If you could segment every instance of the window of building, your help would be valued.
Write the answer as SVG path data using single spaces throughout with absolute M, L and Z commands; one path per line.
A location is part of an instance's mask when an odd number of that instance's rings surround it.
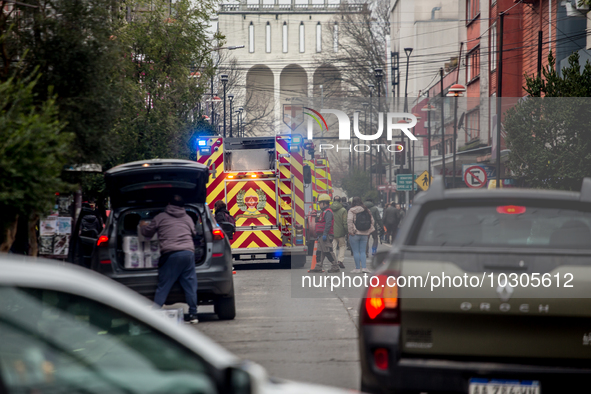
M 318 22 L 318 23 L 316 26 L 316 52 L 320 53 L 322 50 L 322 27 L 320 22 Z
M 495 22 L 491 27 L 490 32 L 490 68 L 491 72 L 497 69 L 497 26 Z
M 480 0 L 466 0 L 466 23 L 468 24 L 480 14 Z
M 300 53 L 304 53 L 305 51 L 305 28 L 303 22 L 301 22 L 299 28 L 299 51 Z
M 479 47 L 477 47 L 467 54 L 466 59 L 466 80 L 468 83 L 479 76 L 479 69 L 480 65 L 479 58 L 479 51 L 480 53 Z
M 338 24 L 335 22 L 333 29 L 333 49 L 335 53 L 338 52 L 338 36 L 339 32 L 338 28 Z
M 474 140 L 478 140 L 480 136 L 479 129 L 479 109 L 470 112 L 466 115 L 465 126 L 466 135 L 465 142 L 468 143 Z
M 249 27 L 249 51 L 250 53 L 254 53 L 254 26 L 252 21 L 251 20 Z
M 266 52 L 269 53 L 271 52 L 271 29 L 270 22 L 267 22 L 266 27 Z
M 286 22 L 284 22 L 283 25 L 283 38 L 282 36 L 283 44 L 283 53 L 287 53 L 288 51 L 288 26 Z

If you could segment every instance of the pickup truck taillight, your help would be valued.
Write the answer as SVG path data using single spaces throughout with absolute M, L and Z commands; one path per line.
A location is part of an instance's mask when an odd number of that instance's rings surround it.
M 361 308 L 362 324 L 400 324 L 400 300 L 398 296 L 398 288 L 396 284 L 396 277 L 393 273 L 392 275 L 383 274 L 377 276 L 378 280 L 376 286 L 369 286 Z M 375 278 L 372 283 L 376 284 Z

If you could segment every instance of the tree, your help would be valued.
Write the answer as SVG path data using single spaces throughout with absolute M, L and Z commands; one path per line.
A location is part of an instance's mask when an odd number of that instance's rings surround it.
M 51 91 L 46 95 L 50 97 L 39 105 L 35 92 L 35 88 L 40 76 L 25 78 L 10 78 L 0 84 L 0 158 L 0 252 L 7 252 L 12 244 L 16 230 L 16 224 L 20 215 L 31 215 L 45 213 L 53 206 L 56 190 L 68 190 L 68 185 L 59 178 L 66 160 L 71 154 L 70 149 L 74 135 L 63 131 L 67 124 L 58 119 L 58 107 L 54 96 Z
M 110 153 L 115 144 L 110 133 L 120 107 L 121 81 L 119 77 L 121 48 L 112 35 L 121 21 L 116 0 L 55 0 L 51 1 L 25 0 L 18 2 L 0 0 L 0 9 L 9 11 L 0 13 L 0 81 L 5 81 L 14 76 L 32 74 L 33 70 L 39 70 L 34 99 L 39 105 L 49 99 L 49 91 L 54 95 L 60 119 L 67 122 L 64 131 L 75 135 L 71 149 L 71 160 L 75 163 L 101 163 Z
M 374 189 L 370 188 L 370 174 L 366 172 L 356 170 L 349 176 L 342 178 L 341 182 L 341 186 L 345 191 L 349 197 L 355 197 L 357 196 L 363 199 L 368 198 L 373 198 L 376 202 L 380 194 Z
M 522 100 L 507 112 L 503 126 L 506 131 L 506 141 L 510 150 L 508 167 L 520 178 L 532 187 L 571 190 L 580 190 L 582 177 L 591 176 L 591 108 L 588 98 L 576 97 L 580 95 L 589 96 L 591 92 L 591 65 L 587 62 L 581 73 L 578 54 L 575 53 L 569 57 L 569 66 L 562 70 L 562 78 L 556 73 L 554 59 L 551 52 L 548 57 L 549 64 L 543 71 L 543 76 L 535 78 L 526 76 L 526 84 L 524 88 L 532 97 Z
M 213 10 L 211 1 L 195 2 L 180 0 L 172 5 L 164 2 L 137 1 L 128 4 L 132 11 L 130 22 L 121 27 L 116 38 L 125 49 L 122 76 L 125 88 L 123 93 L 121 116 L 114 128 L 120 148 L 115 159 L 117 163 L 135 160 L 158 158 L 190 158 L 192 151 L 191 142 L 196 130 L 203 126 L 199 105 L 204 91 L 208 89 L 208 81 L 214 70 L 209 54 L 213 49 L 206 32 L 209 15 Z M 216 36 L 219 43 L 224 37 Z

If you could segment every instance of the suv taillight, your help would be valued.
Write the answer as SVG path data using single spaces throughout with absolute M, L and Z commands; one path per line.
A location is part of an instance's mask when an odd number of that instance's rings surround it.
M 213 229 L 212 233 L 214 241 L 223 240 L 225 236 L 224 232 L 221 229 L 217 228 L 218 229 Z
M 97 241 L 97 247 L 104 246 L 108 246 L 105 244 L 107 244 L 109 240 L 108 236 L 104 235 L 101 235 Z M 104 244 L 106 245 L 103 245 Z
M 366 296 L 362 303 L 362 308 L 361 312 L 362 320 L 362 324 L 400 324 L 400 300 L 398 296 L 398 288 L 396 284 L 396 277 L 393 273 L 392 275 L 383 274 L 378 276 L 378 286 L 369 286 Z

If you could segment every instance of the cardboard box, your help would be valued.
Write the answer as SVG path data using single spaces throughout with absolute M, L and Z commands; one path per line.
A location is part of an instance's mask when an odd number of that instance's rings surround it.
M 136 252 L 124 253 L 124 268 L 129 269 L 133 269 L 144 268 L 144 257 L 143 252 L 139 251 Z

